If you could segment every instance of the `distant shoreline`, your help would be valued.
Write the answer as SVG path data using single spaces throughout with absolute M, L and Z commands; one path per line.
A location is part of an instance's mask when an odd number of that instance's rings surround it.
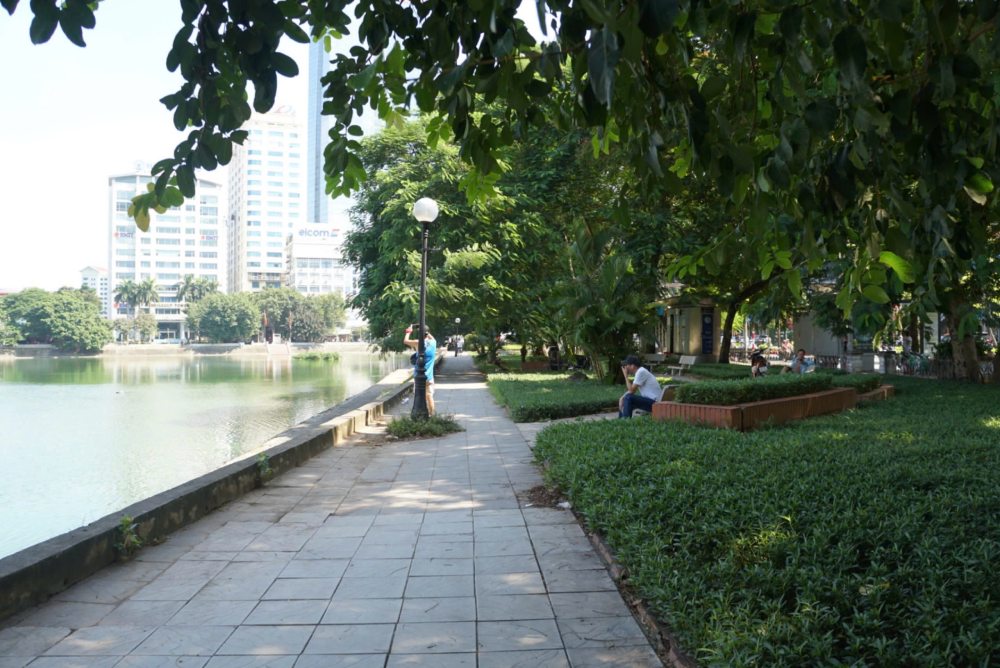
M 272 358 L 288 357 L 303 352 L 355 352 L 377 354 L 367 342 L 347 342 L 301 343 L 295 342 L 290 345 L 284 344 L 140 344 L 123 345 L 119 344 L 109 344 L 99 353 L 88 355 L 67 354 L 60 351 L 52 345 L 42 344 L 19 345 L 0 348 L 0 360 L 8 360 L 38 358 L 79 358 L 174 357 L 216 356 L 237 357 Z

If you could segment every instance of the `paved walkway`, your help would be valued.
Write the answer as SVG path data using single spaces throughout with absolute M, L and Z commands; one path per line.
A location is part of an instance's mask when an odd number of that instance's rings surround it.
M 144 548 L 132 562 L 111 566 L 45 603 L 8 621 L 0 633 L 0 668 L 91 667 L 239 667 L 308 668 L 430 666 L 435 668 L 472 667 L 661 666 L 571 512 L 520 506 L 515 494 L 542 483 L 524 436 L 496 405 L 468 357 L 450 358 L 437 381 L 438 411 L 453 414 L 467 430 L 445 438 L 333 449 L 175 534 L 162 545 Z

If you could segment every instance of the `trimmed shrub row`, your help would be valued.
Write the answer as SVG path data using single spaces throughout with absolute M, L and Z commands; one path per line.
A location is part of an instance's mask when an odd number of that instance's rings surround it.
M 562 373 L 533 374 L 527 373 L 512 374 L 490 374 L 488 387 L 500 403 L 507 407 L 513 420 L 517 422 L 530 422 L 578 416 L 616 410 L 619 398 L 624 391 L 623 386 L 613 386 L 591 380 L 568 380 L 568 374 Z
M 855 389 L 858 394 L 863 394 L 874 390 L 881 386 L 883 379 L 882 375 L 872 374 L 846 374 L 844 375 L 832 375 L 832 385 L 835 387 L 851 387 Z
M 795 667 L 824 665 L 915 666 L 999 666 L 1000 578 L 994 576 L 1000 549 L 1000 387 L 892 379 L 905 390 L 895 400 L 845 414 L 820 417 L 763 432 L 739 433 L 644 420 L 579 422 L 551 426 L 540 433 L 534 453 L 547 463 L 550 480 L 561 488 L 590 525 L 607 539 L 640 595 L 702 665 Z
M 675 400 L 682 403 L 714 405 L 731 405 L 799 395 L 822 391 L 830 388 L 832 376 L 821 374 L 785 374 L 774 376 L 767 376 L 755 379 L 708 381 L 684 384 L 675 389 Z

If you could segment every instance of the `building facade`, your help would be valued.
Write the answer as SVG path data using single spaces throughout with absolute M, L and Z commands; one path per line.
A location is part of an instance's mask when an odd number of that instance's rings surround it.
M 242 146 L 234 145 L 233 158 L 229 167 L 228 263 L 229 267 L 229 291 L 234 292 L 258 291 L 265 288 L 282 286 L 286 268 L 285 246 L 286 238 L 296 224 L 305 220 L 305 197 L 306 165 L 305 130 L 291 108 L 284 107 L 267 114 L 254 116 L 246 126 L 249 136 Z
M 196 195 L 181 206 L 161 214 L 150 211 L 150 224 L 147 232 L 140 231 L 127 213 L 132 197 L 147 192 L 147 184 L 152 181 L 148 166 L 137 164 L 135 172 L 109 177 L 109 250 L 108 275 L 109 311 L 113 319 L 132 316 L 132 309 L 128 304 L 114 302 L 114 298 L 122 281 L 129 280 L 140 283 L 148 279 L 155 280 L 158 299 L 142 309 L 154 315 L 159 324 L 158 341 L 178 341 L 186 338 L 185 310 L 177 295 L 178 284 L 188 275 L 215 281 L 224 292 L 227 284 L 225 249 L 225 202 L 222 185 L 202 178 L 196 181 Z
M 102 267 L 89 266 L 80 270 L 81 276 L 81 286 L 93 289 L 100 299 L 102 316 L 111 319 L 112 304 L 109 273 L 106 268 Z
M 295 227 L 286 240 L 287 269 L 286 284 L 304 295 L 326 294 L 335 292 L 346 298 L 354 292 L 353 273 L 343 262 L 341 248 L 343 237 L 343 230 L 331 224 L 315 223 L 305 223 Z

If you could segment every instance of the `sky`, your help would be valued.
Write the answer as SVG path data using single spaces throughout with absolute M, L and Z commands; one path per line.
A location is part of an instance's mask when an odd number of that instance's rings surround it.
M 131 172 L 138 161 L 151 164 L 170 155 L 183 135 L 174 130 L 170 113 L 158 100 L 180 88 L 180 74 L 167 72 L 164 61 L 181 20 L 178 0 L 129 0 L 102 3 L 97 13 L 97 28 L 83 33 L 87 48 L 75 47 L 58 29 L 48 43 L 34 47 L 27 36 L 31 15 L 27 0 L 22 0 L 13 17 L 0 10 L 0 89 L 6 102 L 0 106 L 0 291 L 15 291 L 34 286 L 50 290 L 81 284 L 80 269 L 90 265 L 106 267 L 108 250 L 108 176 Z M 307 103 L 306 71 L 308 47 L 287 40 L 283 50 L 299 62 L 301 75 L 293 79 L 280 79 L 276 106 L 292 105 L 304 122 Z M 207 178 L 224 179 L 219 169 Z
M 137 162 L 152 164 L 170 155 L 183 136 L 174 130 L 170 112 L 158 100 L 177 91 L 182 81 L 179 73 L 168 73 L 164 61 L 181 22 L 178 0 L 124 0 L 100 3 L 95 30 L 84 31 L 86 49 L 75 46 L 57 29 L 49 43 L 33 46 L 28 36 L 31 16 L 28 0 L 21 1 L 13 17 L 0 10 L 0 91 L 7 102 L 0 106 L 0 292 L 36 287 L 53 290 L 63 286 L 80 286 L 80 270 L 87 266 L 105 267 L 108 260 L 108 177 L 133 171 Z M 300 75 L 291 79 L 280 78 L 275 108 L 290 104 L 305 123 L 307 108 L 308 47 L 284 39 L 281 49 L 299 63 Z M 538 36 L 535 2 L 524 0 L 519 15 Z M 204 176 L 225 183 L 224 169 Z

